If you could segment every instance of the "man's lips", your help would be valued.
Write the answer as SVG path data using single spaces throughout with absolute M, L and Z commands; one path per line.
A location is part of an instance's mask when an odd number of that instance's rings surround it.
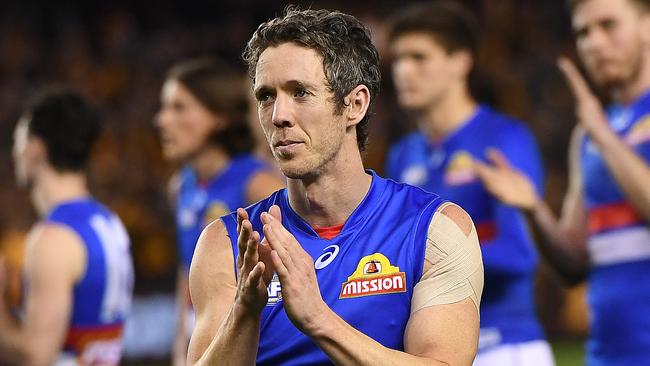
M 293 152 L 296 148 L 303 143 L 302 141 L 288 140 L 283 140 L 276 142 L 274 145 L 275 150 L 282 154 L 289 154 Z

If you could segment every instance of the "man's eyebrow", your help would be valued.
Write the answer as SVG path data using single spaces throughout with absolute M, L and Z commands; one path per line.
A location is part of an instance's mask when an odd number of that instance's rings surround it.
M 289 80 L 286 84 L 289 86 L 296 86 L 301 87 L 306 89 L 315 90 L 319 88 L 314 84 L 303 80 L 302 80 Z

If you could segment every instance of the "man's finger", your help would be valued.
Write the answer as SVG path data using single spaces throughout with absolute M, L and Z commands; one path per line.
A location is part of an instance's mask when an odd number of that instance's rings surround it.
M 242 259 L 246 250 L 246 245 L 250 237 L 252 230 L 252 224 L 247 219 L 242 221 L 241 226 L 238 233 L 237 243 L 238 247 L 238 265 L 241 266 L 240 259 Z
M 487 156 L 489 160 L 493 163 L 495 167 L 500 168 L 506 168 L 511 169 L 511 165 L 510 163 L 503 153 L 499 150 L 495 148 L 489 148 L 486 153 Z
M 281 211 L 278 205 L 272 205 L 270 209 L 269 208 L 269 213 L 276 219 L 280 222 L 282 222 L 282 218 Z
M 241 225 L 244 220 L 248 220 L 248 213 L 242 208 L 238 208 L 236 212 L 237 212 L 237 232 L 239 233 L 241 226 Z
M 250 269 L 257 263 L 259 258 L 258 254 L 259 236 L 258 232 L 254 232 L 246 243 L 245 250 L 243 257 L 243 263 L 242 268 L 245 270 Z
M 273 251 L 277 252 L 280 258 L 286 267 L 291 265 L 292 261 L 291 257 L 287 249 L 284 245 L 287 244 L 277 235 L 277 229 L 274 228 L 273 224 L 265 224 L 263 228 L 265 236 L 267 240 Z
M 482 162 L 477 159 L 473 159 L 473 167 L 475 172 L 476 172 L 480 179 L 484 180 L 490 180 L 495 175 L 494 168 Z
M 256 288 L 260 286 L 265 268 L 265 264 L 262 262 L 257 262 L 250 272 L 247 281 L 247 285 L 251 288 Z
M 270 256 L 271 254 L 271 260 L 275 268 L 281 283 L 286 279 L 288 278 L 289 274 L 289 272 L 282 260 L 277 252 L 278 251 L 272 250 Z
M 578 100 L 582 100 L 594 98 L 594 96 L 589 87 L 587 83 L 580 72 L 577 68 L 572 61 L 565 57 L 560 57 L 558 60 L 558 66 L 564 75 L 574 96 Z

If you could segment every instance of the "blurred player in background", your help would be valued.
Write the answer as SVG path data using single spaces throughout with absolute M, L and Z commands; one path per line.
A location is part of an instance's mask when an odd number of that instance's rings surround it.
M 589 278 L 588 301 L 590 308 L 590 335 L 587 347 L 587 365 L 615 366 L 647 364 L 650 360 L 650 243 L 650 111 L 650 0 L 571 0 L 570 6 L 578 53 L 591 80 L 609 93 L 614 103 L 605 113 L 600 103 L 572 62 L 564 58 L 558 63 L 575 97 L 578 124 L 575 128 L 570 148 L 569 185 L 560 219 L 558 221 L 524 174 L 500 154 L 492 166 L 477 164 L 487 187 L 505 202 L 528 211 L 533 225 L 544 239 L 542 248 L 550 263 L 571 283 Z
M 178 277 L 177 290 L 179 317 L 173 353 L 175 366 L 185 364 L 189 339 L 194 323 L 188 288 L 188 273 L 197 241 L 203 228 L 213 220 L 239 207 L 244 207 L 265 197 L 284 186 L 283 182 L 270 171 L 268 165 L 251 154 L 254 147 L 254 142 L 247 120 L 248 100 L 241 75 L 226 65 L 214 60 L 201 59 L 183 62 L 170 69 L 161 92 L 161 108 L 156 119 L 160 134 L 164 156 L 171 161 L 184 165 L 170 183 L 170 195 L 175 209 L 179 250 L 181 261 Z
M 478 42 L 477 24 L 472 15 L 457 2 L 441 1 L 409 7 L 393 18 L 389 34 L 394 82 L 400 106 L 416 118 L 419 129 L 395 144 L 389 151 L 386 169 L 387 175 L 397 180 L 419 186 L 431 192 L 435 192 L 465 208 L 475 222 L 481 246 L 485 271 L 485 285 L 481 308 L 481 329 L 478 355 L 474 365 L 554 365 L 553 356 L 537 317 L 534 298 L 534 280 L 539 259 L 522 211 L 503 204 L 488 192 L 473 169 L 472 160 L 485 159 L 490 148 L 499 148 L 523 172 L 534 182 L 537 194 L 542 195 L 543 171 L 535 139 L 524 125 L 477 103 L 470 94 L 469 79 L 476 57 Z
M 287 188 L 258 203 L 223 217 L 203 230 L 190 271 L 191 294 L 197 310 L 197 323 L 187 359 L 193 364 L 222 365 L 381 365 L 470 365 L 475 355 L 478 338 L 478 306 L 482 289 L 483 274 L 477 237 L 471 219 L 461 208 L 419 188 L 381 178 L 373 172 L 364 170 L 362 159 L 367 143 L 370 105 L 379 92 L 380 73 L 378 55 L 366 27 L 350 15 L 328 10 L 296 10 L 290 8 L 284 15 L 262 24 L 248 43 L 244 56 L 253 77 L 261 124 L 281 170 L 287 177 Z
M 84 171 L 94 142 L 101 128 L 96 114 L 79 95 L 64 89 L 45 89 L 33 99 L 18 122 L 14 135 L 14 155 L 16 174 L 19 185 L 29 188 L 34 206 L 42 220 L 30 231 L 27 241 L 24 265 L 24 305 L 20 319 L 16 319 L 4 303 L 0 302 L 0 365 L 118 365 L 121 357 L 121 342 L 123 326 L 131 305 L 133 274 L 128 235 L 119 218 L 90 196 Z M 0 290 L 4 291 L 6 283 L 4 268 L 0 267 Z

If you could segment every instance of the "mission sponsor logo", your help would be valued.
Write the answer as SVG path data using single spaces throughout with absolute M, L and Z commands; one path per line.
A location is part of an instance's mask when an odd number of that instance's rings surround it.
M 400 272 L 399 267 L 391 265 L 387 257 L 380 253 L 374 253 L 374 254 L 363 257 L 358 264 L 356 269 L 353 274 L 349 276 L 347 281 L 343 283 L 339 298 L 341 299 L 383 294 L 406 292 L 406 287 L 405 272 Z

